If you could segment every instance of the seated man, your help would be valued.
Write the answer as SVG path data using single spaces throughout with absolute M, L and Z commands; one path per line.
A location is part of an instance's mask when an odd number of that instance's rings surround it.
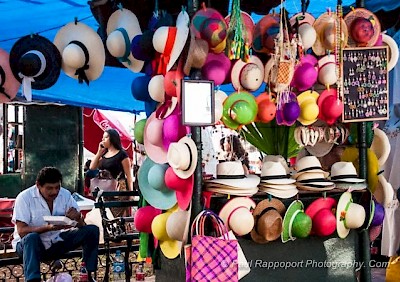
M 94 281 L 91 274 L 97 270 L 97 265 L 99 234 L 99 228 L 94 225 L 86 225 L 82 216 L 78 210 L 78 206 L 68 190 L 61 187 L 62 179 L 62 174 L 56 167 L 45 167 L 38 173 L 35 185 L 21 192 L 16 198 L 12 220 L 15 225 L 14 236 L 12 245 L 16 250 L 19 256 L 23 258 L 23 263 L 26 281 L 41 281 L 40 268 L 40 261 L 56 259 L 66 252 L 73 250 L 82 245 L 83 255 L 83 260 L 89 273 L 89 281 Z M 44 221 L 43 216 L 52 216 L 65 216 L 78 222 L 75 229 L 71 226 L 49 224 Z

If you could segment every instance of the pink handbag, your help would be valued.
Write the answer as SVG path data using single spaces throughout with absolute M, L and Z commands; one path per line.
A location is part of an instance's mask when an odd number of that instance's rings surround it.
M 237 240 L 230 240 L 224 223 L 218 215 L 208 209 L 200 213 L 193 221 L 191 233 L 192 239 L 190 262 L 188 265 L 191 269 L 187 269 L 187 277 L 186 281 L 190 281 L 203 282 L 210 281 L 214 282 L 219 281 L 238 281 L 238 259 Z M 216 237 L 208 236 L 204 235 L 204 225 L 206 218 L 210 218 L 213 224 L 214 230 L 216 233 Z M 219 236 L 223 236 L 220 238 L 216 238 Z

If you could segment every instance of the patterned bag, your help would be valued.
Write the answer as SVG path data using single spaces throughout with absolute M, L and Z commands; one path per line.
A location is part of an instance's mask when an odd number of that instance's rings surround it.
M 211 281 L 215 282 L 220 281 L 238 281 L 238 266 L 237 261 L 238 259 L 237 240 L 230 240 L 224 223 L 220 217 L 210 210 L 204 210 L 195 219 L 192 225 L 192 231 L 191 229 L 192 238 L 190 266 L 190 279 L 186 279 L 186 281 L 191 281 L 202 282 Z M 204 235 L 204 226 L 206 218 L 210 218 L 217 236 L 215 237 Z M 218 236 L 222 236 L 222 238 L 217 238 Z

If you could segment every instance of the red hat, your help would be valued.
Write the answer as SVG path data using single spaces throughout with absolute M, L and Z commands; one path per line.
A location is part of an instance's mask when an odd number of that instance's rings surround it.
M 328 198 L 319 198 L 313 202 L 309 205 L 305 212 L 312 220 L 312 232 L 319 236 L 328 236 L 332 234 L 336 229 L 336 218 L 332 210 L 336 206 L 337 202 L 334 198 L 326 197 Z
M 319 109 L 319 114 L 318 118 L 325 121 L 328 125 L 330 125 L 334 124 L 337 119 L 342 115 L 343 109 L 344 107 L 342 102 L 339 98 L 338 96 L 337 89 L 331 88 L 329 90 L 327 89 L 322 92 L 319 97 L 317 103 L 320 110 Z
M 151 224 L 154 218 L 162 212 L 161 210 L 156 208 L 152 206 L 146 206 L 138 209 L 135 213 L 134 217 L 134 221 L 135 227 L 139 232 L 152 233 L 151 228 Z
M 185 179 L 178 177 L 172 168 L 173 167 L 169 167 L 165 173 L 164 180 L 167 187 L 172 190 L 176 191 L 176 196 L 178 205 L 181 209 L 186 210 L 191 200 L 193 192 L 194 177 L 192 173 L 192 175 Z

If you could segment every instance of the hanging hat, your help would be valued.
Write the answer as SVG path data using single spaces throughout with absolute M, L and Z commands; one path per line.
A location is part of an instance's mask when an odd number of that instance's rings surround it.
M 190 221 L 191 210 L 188 211 L 180 209 L 176 211 L 171 213 L 171 214 L 168 218 L 166 224 L 166 230 L 167 234 L 170 239 L 178 241 L 179 250 L 182 250 L 182 245 L 183 247 L 186 243 L 188 238 L 189 231 Z
M 281 235 L 281 239 L 283 243 L 287 242 L 291 240 L 295 240 L 297 238 L 304 238 L 308 237 L 311 231 L 312 225 L 312 221 L 310 217 L 304 212 L 304 205 L 300 200 L 296 200 L 291 203 L 286 212 L 283 221 L 283 229 Z
M 291 178 L 289 174 L 288 175 L 285 168 L 280 161 L 267 161 L 263 162 L 261 170 L 261 182 L 264 182 L 270 184 L 292 184 L 296 182 L 296 180 Z
M 162 211 L 152 206 L 143 206 L 145 207 L 141 207 L 135 212 L 134 217 L 134 221 L 135 229 L 140 232 L 151 233 L 152 233 L 151 228 L 151 224 L 154 218 L 158 215 L 162 213 Z
M 295 68 L 293 77 L 291 83 L 292 86 L 294 87 L 299 91 L 304 91 L 311 88 L 316 82 L 318 76 L 318 72 L 316 68 L 313 64 L 300 62 Z
M 262 53 L 268 53 L 266 54 L 274 53 L 275 47 L 275 39 L 279 32 L 280 26 L 279 28 L 280 22 L 280 14 L 267 14 L 257 23 L 254 30 L 253 42 L 253 46 L 254 51 Z
M 41 90 L 46 89 L 54 85 L 57 81 L 59 77 L 61 68 L 61 55 L 53 43 L 43 36 L 37 35 L 28 35 L 17 40 L 10 51 L 9 60 L 10 67 L 15 78 L 22 83 L 22 92 L 28 101 L 32 100 L 31 88 Z
M 262 123 L 267 123 L 271 121 L 275 118 L 276 112 L 276 107 L 275 103 L 271 100 L 271 93 L 268 93 L 264 92 L 262 93 L 256 97 L 256 100 L 258 108 L 257 117 L 257 121 L 264 122 Z
M 336 25 L 337 17 L 335 13 L 330 12 L 326 12 L 318 17 L 315 22 L 313 26 L 315 30 L 317 35 L 317 39 L 312 47 L 312 49 L 317 56 L 325 55 L 327 50 L 333 52 L 335 48 L 334 44 L 336 40 Z M 341 29 L 342 27 L 341 44 L 342 48 L 347 47 L 348 35 L 348 30 L 345 21 L 341 18 Z
M 169 61 L 167 67 L 167 71 L 169 71 L 178 59 L 183 50 L 187 40 L 189 32 L 189 28 L 190 20 L 188 13 L 186 11 L 182 10 L 178 15 L 176 22 L 176 27 L 177 29 L 173 47 L 172 48 Z
M 392 70 L 396 65 L 398 61 L 399 57 L 399 46 L 398 46 L 396 41 L 390 36 L 386 34 L 381 34 L 382 36 L 382 42 L 384 43 L 383 46 L 387 45 L 389 49 L 389 60 L 387 63 L 387 70 L 388 72 Z
M 322 170 L 322 167 L 320 162 L 317 157 L 313 156 L 306 156 L 296 161 L 296 168 L 297 172 L 292 176 L 296 179 L 302 174 L 308 172 L 322 172 L 325 178 L 329 176 L 329 173 Z
M 372 12 L 366 9 L 362 8 L 356 8 L 349 12 L 344 18 L 344 20 L 350 33 L 348 44 L 349 47 L 357 47 L 374 46 L 377 41 L 379 36 L 381 32 L 381 28 L 379 20 Z
M 181 90 L 181 80 L 185 77 L 182 71 L 179 67 L 175 70 L 171 70 L 167 71 L 164 77 L 164 84 L 165 94 L 172 97 L 176 97 L 180 102 Z
M 205 80 L 213 80 L 215 85 L 219 85 L 223 84 L 225 80 L 226 80 L 230 70 L 231 66 L 231 62 L 227 56 L 223 53 L 216 54 L 209 52 L 205 63 L 203 67 L 202 68 L 202 74 Z
M 0 48 L 0 103 L 8 102 L 15 98 L 21 84 L 14 76 L 10 67 L 9 54 L 4 50 Z
M 229 128 L 234 129 L 238 129 L 243 125 L 249 124 L 255 120 L 258 111 L 258 107 L 254 97 L 252 94 L 246 91 L 241 91 L 239 92 L 235 92 L 228 96 L 223 105 L 223 115 L 221 121 Z
M 181 118 L 181 112 L 176 108 L 171 115 L 167 116 L 164 120 L 162 131 L 163 132 L 162 137 L 163 144 L 165 149 L 168 150 L 169 147 L 172 142 L 178 142 L 182 137 L 186 136 L 186 134 L 190 133 L 190 127 L 182 125 Z
M 196 170 L 198 155 L 197 148 L 195 143 L 190 137 L 184 136 L 177 142 L 171 143 L 168 149 L 167 160 L 169 164 L 173 169 L 177 176 L 184 179 L 188 178 L 193 175 L 195 168 Z
M 386 180 L 385 176 L 382 173 L 378 175 L 378 183 L 376 188 L 373 194 L 378 203 L 379 203 L 385 207 L 389 207 L 394 197 L 394 190 L 392 184 Z
M 183 71 L 185 75 L 189 75 L 190 73 L 191 68 L 201 69 L 204 65 L 206 61 L 209 50 L 209 48 L 208 44 L 205 40 L 198 38 L 195 37 L 194 32 L 191 31 L 190 34 L 191 35 L 189 49 L 187 54 L 185 63 L 183 69 Z
M 215 123 L 218 123 L 220 120 L 223 114 L 223 104 L 226 99 L 228 96 L 224 91 L 218 90 L 216 90 L 214 95 L 215 97 L 215 108 L 214 112 L 215 116 Z
M 154 47 L 152 43 L 152 39 L 155 31 L 147 30 L 142 34 L 138 34 L 134 36 L 131 42 L 131 46 L 130 49 L 132 56 L 138 60 L 145 61 L 151 61 L 155 56 L 155 51 Z
M 324 121 L 329 125 L 333 125 L 336 121 L 342 114 L 344 106 L 341 100 L 339 99 L 337 89 L 333 88 L 323 90 L 317 101 L 319 109 L 319 114 L 318 118 Z
M 335 55 L 330 54 L 323 57 L 318 60 L 318 80 L 323 86 L 332 85 L 336 83 L 338 78 L 336 72 L 336 66 Z
M 251 198 L 247 197 L 237 197 L 228 201 L 221 209 L 219 213 L 220 218 L 223 220 L 228 230 L 232 229 L 238 236 L 242 236 L 248 234 L 253 229 L 254 225 L 254 219 L 251 210 L 255 208 L 256 204 Z
M 137 121 L 134 126 L 134 138 L 139 144 L 143 144 L 144 142 L 144 131 L 145 125 L 147 121 L 147 119 L 142 119 L 138 121 Z
M 144 130 L 144 145 L 146 153 L 154 162 L 162 164 L 167 162 L 167 151 L 164 147 L 162 141 L 162 135 L 163 131 L 162 131 L 164 120 L 156 118 L 156 114 L 154 111 L 149 117 L 146 122 Z
M 61 28 L 57 33 L 53 42 L 56 45 L 62 56 L 62 69 L 67 75 L 77 80 L 81 83 L 96 80 L 102 74 L 105 64 L 105 52 L 103 43 L 100 37 L 92 28 L 81 22 L 70 23 Z
M 330 197 L 324 198 L 319 198 L 315 200 L 309 205 L 305 211 L 306 214 L 309 215 L 312 220 L 312 233 L 318 236 L 328 236 L 332 234 L 336 229 L 336 218 L 333 212 L 334 207 L 335 208 L 337 203 L 335 199 Z
M 302 13 L 302 12 L 296 14 L 290 18 L 290 23 L 292 27 L 295 27 L 297 23 L 297 31 L 302 43 L 302 47 L 303 47 L 305 51 L 312 47 L 316 40 L 317 35 L 315 30 L 313 26 L 315 19 L 310 13 Z
M 156 208 L 165 210 L 170 208 L 176 204 L 177 202 L 175 191 L 171 190 L 166 186 L 164 178 L 168 165 L 166 164 L 158 164 L 154 162 L 149 158 L 147 157 L 139 169 L 138 173 L 138 177 L 139 187 L 145 199 L 148 203 Z
M 119 9 L 112 13 L 108 20 L 106 29 L 107 35 L 106 45 L 108 50 L 112 56 L 116 57 L 124 66 L 134 72 L 140 72 L 144 64 L 144 60 L 139 60 L 132 55 L 131 50 L 131 42 L 136 35 L 142 34 L 138 19 L 134 13 L 127 9 Z
M 155 75 L 149 80 L 148 87 L 148 91 L 149 95 L 153 100 L 161 103 L 165 101 L 165 96 L 164 79 L 164 75 L 160 74 L 159 75 Z
M 388 136 L 386 134 L 384 131 L 378 128 L 374 128 L 373 131 L 374 131 L 374 135 L 372 143 L 370 148 L 376 155 L 378 159 L 378 162 L 380 166 L 384 166 L 385 163 L 389 156 L 391 148 Z
M 132 95 L 136 100 L 141 101 L 145 101 L 149 102 L 153 100 L 152 99 L 149 92 L 149 84 L 151 80 L 152 77 L 148 75 L 139 75 L 141 76 L 136 76 L 133 80 L 131 84 L 131 91 Z
M 184 179 L 179 177 L 174 171 L 172 167 L 169 167 L 165 173 L 165 183 L 168 188 L 175 191 L 178 204 L 179 207 L 184 210 L 188 207 L 192 198 L 194 181 L 194 176 L 192 175 Z
M 300 114 L 300 107 L 297 101 L 297 97 L 295 93 L 290 91 L 287 91 L 280 93 L 280 97 L 277 101 L 276 121 L 278 125 L 284 125 L 289 126 L 293 125 L 296 121 Z
M 240 12 L 240 17 L 243 23 L 243 27 L 245 28 L 245 31 L 242 32 L 245 34 L 245 41 L 251 48 L 251 45 L 253 41 L 253 36 L 255 25 L 253 18 L 247 12 L 241 11 Z M 231 16 L 229 15 L 228 14 L 225 18 L 225 20 L 228 27 L 229 25 Z
M 319 108 L 317 104 L 317 100 L 319 96 L 318 92 L 309 90 L 300 94 L 297 98 L 298 103 L 300 107 L 300 115 L 298 119 L 297 119 L 301 124 L 305 125 L 309 125 L 313 123 L 317 120 L 319 113 Z
M 240 59 L 236 61 L 232 68 L 231 73 L 231 81 L 233 86 L 235 90 L 240 90 L 242 89 L 250 91 L 255 91 L 259 89 L 263 81 L 264 75 L 264 66 L 261 60 L 256 56 L 252 55 L 246 63 Z
M 358 177 L 356 169 L 353 164 L 352 162 L 348 162 L 340 161 L 342 162 L 337 162 L 332 165 L 330 179 L 335 182 L 341 182 L 358 183 L 365 182 L 365 179 L 362 179 Z
M 365 220 L 366 216 L 364 207 L 356 203 L 353 203 L 352 194 L 349 192 L 344 192 L 339 199 L 336 212 L 337 231 L 339 238 L 346 238 L 350 231 L 350 229 L 356 229 L 362 226 Z
M 273 198 L 263 200 L 258 203 L 253 212 L 254 222 L 254 227 L 251 231 L 251 236 L 253 241 L 257 243 L 262 244 L 278 239 L 281 234 L 282 230 L 282 216 L 285 212 L 285 207 L 283 203 L 277 199 Z

